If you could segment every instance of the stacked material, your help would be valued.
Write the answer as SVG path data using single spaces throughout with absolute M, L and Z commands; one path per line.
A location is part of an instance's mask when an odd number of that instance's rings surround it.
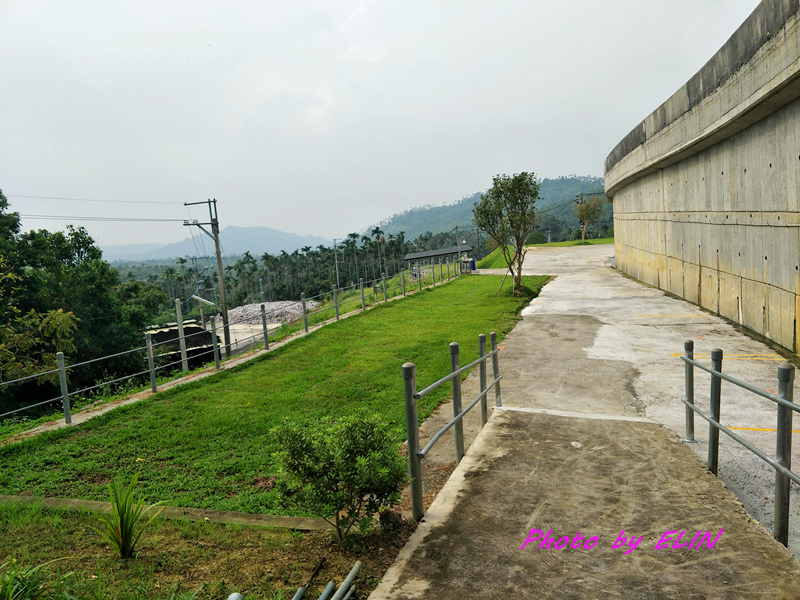
M 297 319 L 302 318 L 302 303 L 293 301 L 280 301 L 276 302 L 269 302 L 250 304 L 228 310 L 229 323 L 234 323 L 261 324 L 261 304 L 264 304 L 268 323 L 283 323 Z M 318 308 L 319 303 L 310 300 L 306 301 L 307 311 L 310 312 Z M 218 313 L 216 321 L 221 322 L 221 317 Z

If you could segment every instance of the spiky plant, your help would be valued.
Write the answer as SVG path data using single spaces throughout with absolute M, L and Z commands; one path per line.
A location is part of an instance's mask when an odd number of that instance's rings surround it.
M 134 498 L 134 489 L 138 480 L 138 475 L 134 475 L 126 487 L 120 478 L 116 478 L 109 485 L 111 508 L 111 513 L 95 513 L 101 523 L 101 529 L 91 528 L 112 545 L 118 552 L 121 558 L 126 559 L 132 556 L 136 543 L 144 530 L 163 510 L 164 506 L 154 513 L 145 522 L 146 512 L 163 503 L 159 502 L 146 507 L 144 498 Z

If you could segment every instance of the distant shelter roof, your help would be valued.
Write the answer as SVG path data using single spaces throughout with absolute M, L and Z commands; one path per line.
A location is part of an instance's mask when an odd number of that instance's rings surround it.
M 472 246 L 464 245 L 461 245 L 437 250 L 413 253 L 410 253 L 404 256 L 402 260 L 418 260 L 443 256 L 460 254 L 464 252 L 469 252 L 473 250 Z

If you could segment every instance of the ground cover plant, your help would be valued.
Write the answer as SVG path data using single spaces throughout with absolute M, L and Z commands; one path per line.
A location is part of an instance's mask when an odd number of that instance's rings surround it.
M 500 276 L 462 277 L 450 283 L 336 322 L 242 366 L 158 394 L 139 403 L 114 410 L 75 427 L 51 432 L 0 448 L 0 493 L 105 500 L 107 484 L 118 475 L 128 478 L 139 471 L 139 491 L 151 501 L 162 501 L 167 505 L 279 514 L 286 514 L 274 485 L 277 467 L 272 455 L 280 449 L 271 431 L 287 419 L 300 426 L 313 426 L 352 415 L 375 413 L 387 424 L 389 436 L 398 446 L 405 438 L 401 365 L 408 360 L 417 363 L 419 388 L 450 372 L 448 345 L 452 340 L 461 343 L 463 364 L 477 357 L 477 335 L 495 330 L 501 337 L 513 327 L 529 297 L 514 297 L 508 287 L 498 294 Z M 419 402 L 419 419 L 427 417 L 448 394 L 444 386 Z M 547 278 L 528 278 L 522 283 L 536 291 Z
M 15 580 L 29 586 L 40 585 L 39 595 L 23 596 L 43 599 L 100 600 L 221 600 L 238 591 L 247 599 L 290 600 L 298 588 L 307 582 L 322 556 L 327 556 L 309 588 L 308 598 L 316 598 L 329 579 L 341 583 L 357 559 L 364 563 L 358 589 L 369 592 L 375 586 L 407 538 L 411 527 L 405 524 L 402 531 L 389 533 L 378 531 L 359 540 L 361 545 L 359 554 L 331 543 L 327 532 L 301 533 L 287 530 L 203 522 L 155 520 L 141 539 L 132 558 L 124 561 L 90 528 L 97 521 L 91 513 L 48 509 L 36 504 L 0 504 L 0 589 L 4 580 Z

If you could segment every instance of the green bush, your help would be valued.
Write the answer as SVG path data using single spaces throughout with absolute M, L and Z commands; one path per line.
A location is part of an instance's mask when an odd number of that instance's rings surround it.
M 405 462 L 399 455 L 385 427 L 376 416 L 366 417 L 351 417 L 335 424 L 312 429 L 290 424 L 285 425 L 274 432 L 282 450 L 275 455 L 281 476 L 278 487 L 285 503 L 326 520 L 335 528 L 337 540 L 341 543 L 356 523 L 362 533 L 366 533 L 371 526 L 374 515 L 382 509 L 399 503 L 401 490 L 407 480 Z

